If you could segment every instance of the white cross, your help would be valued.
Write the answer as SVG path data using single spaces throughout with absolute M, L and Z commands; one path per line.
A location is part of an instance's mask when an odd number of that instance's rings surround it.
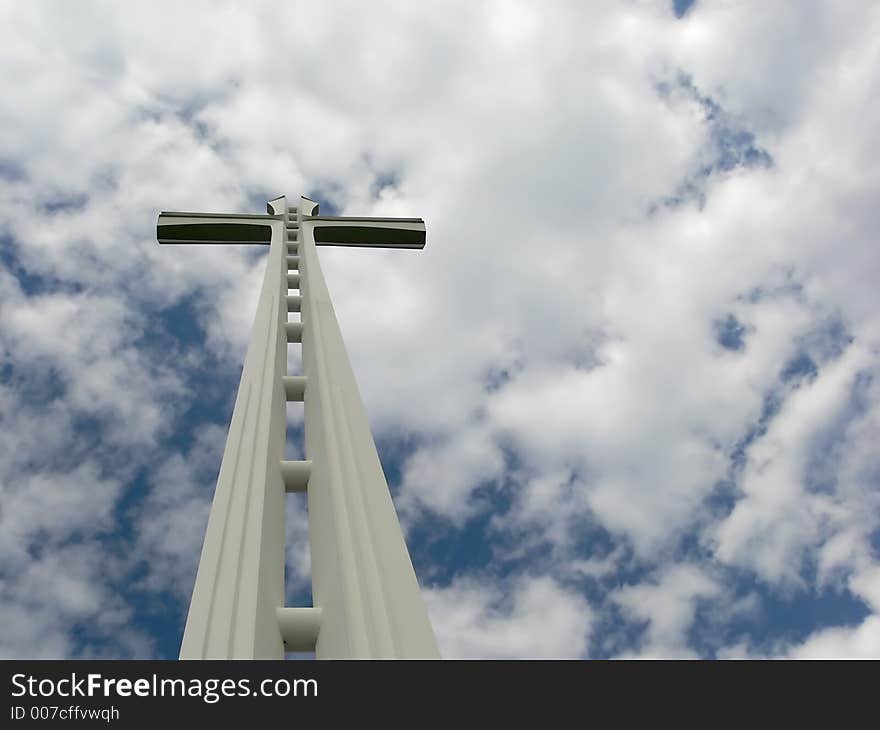
M 317 256 L 316 245 L 422 249 L 425 244 L 425 225 L 421 219 L 319 216 L 317 203 L 303 196 L 297 207 L 288 207 L 284 196 L 269 202 L 267 215 L 162 212 L 157 223 L 157 238 L 161 244 L 269 244 L 267 267 L 215 492 L 180 653 L 181 658 L 282 658 L 285 651 L 315 651 L 318 658 L 438 657 L 437 646 L 384 475 Z M 312 571 L 313 607 L 292 608 L 284 606 L 284 502 L 286 492 L 307 492 Z M 306 461 L 283 461 L 286 430 L 286 401 L 304 401 Z M 303 375 L 286 375 L 287 342 L 302 342 Z M 301 312 L 300 322 L 288 322 L 288 312 Z

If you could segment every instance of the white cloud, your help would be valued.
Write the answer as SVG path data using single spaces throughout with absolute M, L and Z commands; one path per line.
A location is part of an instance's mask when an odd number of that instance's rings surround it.
M 447 587 L 426 589 L 425 596 L 443 657 L 451 658 L 514 658 L 521 657 L 576 658 L 586 655 L 593 613 L 583 597 L 563 587 L 549 577 L 521 577 L 503 591 L 481 580 L 462 578 Z
M 822 431 L 842 427 L 841 442 L 835 448 L 850 458 L 864 460 L 868 444 L 851 438 L 850 433 L 858 428 L 866 415 L 855 415 L 852 423 L 838 423 L 854 407 L 850 400 L 857 375 L 871 364 L 870 353 L 855 344 L 839 359 L 823 368 L 812 383 L 805 383 L 791 393 L 765 434 L 749 449 L 748 460 L 740 484 L 744 494 L 731 513 L 714 531 L 715 554 L 721 560 L 747 567 L 772 585 L 802 586 L 801 570 L 810 551 L 824 544 L 822 565 L 826 571 L 839 562 L 839 551 L 850 557 L 841 541 L 850 542 L 855 536 L 864 552 L 876 512 L 865 515 L 864 509 L 878 503 L 877 487 L 866 474 L 839 474 L 843 479 L 830 487 L 825 485 L 811 489 L 809 483 L 811 463 L 835 458 Z M 865 406 L 876 430 L 876 413 L 880 403 L 872 398 Z M 831 464 L 831 474 L 837 481 L 839 472 Z
M 137 539 L 136 547 L 137 557 L 147 568 L 143 586 L 150 591 L 168 591 L 187 602 L 190 597 L 207 524 L 208 514 L 219 469 L 219 462 L 226 439 L 225 429 L 217 426 L 208 426 L 200 429 L 194 436 L 193 443 L 186 453 L 171 453 L 164 462 L 152 465 L 149 481 L 149 489 L 136 513 Z
M 149 656 L 153 650 L 153 639 L 132 623 L 135 609 L 108 586 L 108 578 L 120 579 L 118 558 L 108 553 L 97 541 L 48 547 L 40 556 L 27 561 L 4 561 L 3 577 L 0 581 L 0 615 L 4 628 L 0 641 L 0 656 L 7 658 L 59 658 L 95 656 L 104 653 L 110 657 Z
M 430 442 L 408 458 L 403 467 L 403 485 L 404 493 L 399 505 L 403 510 L 426 508 L 439 513 L 459 523 L 473 514 L 475 507 L 470 498 L 473 491 L 482 484 L 490 483 L 503 473 L 504 462 L 498 446 L 485 431 L 469 428 L 440 444 Z
M 717 598 L 723 593 L 723 587 L 702 569 L 694 565 L 682 564 L 669 567 L 654 580 L 624 587 L 612 593 L 612 599 L 636 620 L 647 621 L 646 635 L 637 653 L 640 657 L 671 658 L 684 658 L 694 656 L 694 651 L 688 645 L 686 633 L 693 623 L 698 601 Z
M 39 542 L 46 547 L 57 547 L 78 534 L 100 531 L 107 533 L 114 531 L 113 510 L 121 488 L 120 480 L 103 478 L 95 462 L 86 462 L 69 471 L 39 471 L 20 480 L 9 474 L 3 478 L 3 511 L 0 517 L 0 548 L 8 561 L 24 559 L 36 536 L 44 536 Z
M 871 615 L 855 628 L 834 627 L 822 630 L 812 635 L 801 645 L 793 648 L 790 653 L 791 658 L 803 659 L 880 659 L 880 615 Z

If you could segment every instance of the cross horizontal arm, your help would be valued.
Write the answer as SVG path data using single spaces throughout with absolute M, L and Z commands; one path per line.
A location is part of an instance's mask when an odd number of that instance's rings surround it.
M 176 212 L 161 212 L 157 224 L 157 239 L 160 244 L 270 244 L 272 223 L 282 220 L 280 216 L 264 215 Z
M 157 224 L 157 240 L 161 244 L 270 244 L 272 224 L 283 219 L 279 215 L 176 212 L 161 212 Z M 326 216 L 302 216 L 302 223 L 313 228 L 315 245 L 409 249 L 421 249 L 425 247 L 426 231 L 424 221 L 420 218 L 356 217 Z
M 321 246 L 337 246 L 421 249 L 425 247 L 426 231 L 424 221 L 420 218 L 349 217 L 327 216 L 303 216 L 303 224 L 312 224 L 315 244 Z

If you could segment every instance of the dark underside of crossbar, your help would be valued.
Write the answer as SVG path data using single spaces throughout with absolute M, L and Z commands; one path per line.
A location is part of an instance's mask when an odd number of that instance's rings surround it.
M 365 246 L 379 246 L 387 244 L 397 248 L 424 248 L 426 239 L 426 232 L 422 230 L 412 230 L 373 226 L 330 226 L 323 225 L 314 227 L 314 241 L 318 245 Z
M 196 223 L 188 224 L 157 225 L 157 239 L 161 244 L 190 243 L 216 244 L 220 243 L 241 244 L 269 244 L 271 240 L 271 226 L 267 225 L 232 223 Z

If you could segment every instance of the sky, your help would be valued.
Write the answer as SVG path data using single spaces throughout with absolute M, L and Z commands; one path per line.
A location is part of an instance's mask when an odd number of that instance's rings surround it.
M 325 214 L 422 216 L 428 229 L 424 251 L 320 249 L 320 258 L 442 654 L 448 657 L 793 657 L 880 657 L 880 81 L 880 6 L 875 2 L 684 0 L 412 2 L 0 2 L 0 442 L 0 656 L 27 658 L 176 658 L 265 261 L 265 247 L 160 247 L 154 237 L 159 210 L 263 213 L 268 198 L 312 196 Z M 310 605 L 308 530 L 303 503 L 288 500 L 287 589 L 288 605 Z M 302 456 L 302 411 L 290 405 L 287 456 Z M 299 354 L 290 346 L 289 372 L 298 373 Z

